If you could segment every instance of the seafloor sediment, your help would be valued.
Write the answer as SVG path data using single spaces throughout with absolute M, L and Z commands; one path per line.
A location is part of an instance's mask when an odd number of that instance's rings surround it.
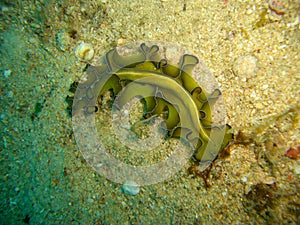
M 6 1 L 0 3 L 1 58 L 0 63 L 0 105 L 1 146 L 0 155 L 1 181 L 0 224 L 202 224 L 299 224 L 300 197 L 299 188 L 300 104 L 300 73 L 299 46 L 300 28 L 299 1 L 286 0 L 280 1 L 235 1 L 231 0 L 177 1 L 172 0 L 150 1 L 45 1 Z M 112 182 L 99 175 L 87 164 L 75 142 L 72 126 L 72 119 L 69 115 L 67 97 L 72 94 L 69 90 L 74 81 L 79 81 L 88 63 L 96 64 L 101 56 L 114 47 L 132 42 L 158 40 L 180 45 L 190 50 L 202 59 L 215 76 L 222 90 L 228 121 L 236 138 L 224 154 L 214 162 L 209 173 L 200 173 L 194 170 L 192 159 L 179 173 L 166 181 L 153 185 L 140 187 L 138 195 L 132 196 L 122 193 L 121 185 Z M 89 43 L 95 51 L 95 57 L 87 63 L 75 57 L 75 48 L 82 42 Z M 103 105 L 100 125 L 105 132 L 110 108 Z M 170 149 L 177 143 L 171 141 L 163 147 Z M 105 142 L 113 144 L 113 137 Z

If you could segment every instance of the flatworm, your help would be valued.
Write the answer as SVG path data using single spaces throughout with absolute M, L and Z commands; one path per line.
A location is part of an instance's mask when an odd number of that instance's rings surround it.
M 104 63 L 100 66 L 89 66 L 87 70 L 88 75 L 87 80 L 78 86 L 74 100 L 73 107 L 73 115 L 82 109 L 86 115 L 93 114 L 97 110 L 96 103 L 97 96 L 103 96 L 107 91 L 111 91 L 116 101 L 115 107 L 121 108 L 134 97 L 140 97 L 144 106 L 143 120 L 156 116 L 162 116 L 165 122 L 168 137 L 182 138 L 195 149 L 194 154 L 195 159 L 202 162 L 207 161 L 213 161 L 217 155 L 219 151 L 226 147 L 233 137 L 228 131 L 230 125 L 218 126 L 214 125 L 212 121 L 212 106 L 221 95 L 221 91 L 217 88 L 211 93 L 207 93 L 195 80 L 192 76 L 193 69 L 199 62 L 198 58 L 194 55 L 186 54 L 182 55 L 178 66 L 170 64 L 167 59 L 160 56 L 158 46 L 153 44 L 150 48 L 144 43 L 140 45 L 138 54 L 126 56 L 120 55 L 116 49 L 109 51 L 104 58 Z

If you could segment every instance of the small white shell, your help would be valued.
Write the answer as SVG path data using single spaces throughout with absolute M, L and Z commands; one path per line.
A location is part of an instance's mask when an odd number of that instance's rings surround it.
M 79 60 L 83 61 L 87 61 L 91 60 L 94 56 L 94 50 L 92 46 L 90 44 L 86 43 L 82 42 L 84 43 L 79 44 L 75 49 L 75 55 Z
M 258 69 L 257 62 L 258 61 L 256 57 L 251 55 L 246 55 L 238 58 L 234 61 L 233 68 L 232 68 L 235 75 L 240 77 L 243 78 L 247 78 L 247 79 L 251 78 L 255 76 Z
M 121 190 L 124 192 L 122 193 L 128 194 L 134 196 L 138 194 L 140 190 L 139 185 L 137 184 L 133 181 L 127 181 L 122 185 Z

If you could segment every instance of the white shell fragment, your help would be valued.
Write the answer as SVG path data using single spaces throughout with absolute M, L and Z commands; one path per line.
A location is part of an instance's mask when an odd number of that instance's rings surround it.
M 94 50 L 92 46 L 90 44 L 86 43 L 82 42 L 84 43 L 79 44 L 75 49 L 75 55 L 79 60 L 83 61 L 87 61 L 91 60 L 94 56 Z
M 134 196 L 138 194 L 140 190 L 139 185 L 137 184 L 133 181 L 127 181 L 122 185 L 121 189 L 123 193 L 128 194 Z
M 247 78 L 247 79 L 251 78 L 255 76 L 258 69 L 257 63 L 257 59 L 255 56 L 249 55 L 245 55 L 247 56 L 242 56 L 238 58 L 234 61 L 233 66 L 232 68 L 235 75 L 242 78 Z

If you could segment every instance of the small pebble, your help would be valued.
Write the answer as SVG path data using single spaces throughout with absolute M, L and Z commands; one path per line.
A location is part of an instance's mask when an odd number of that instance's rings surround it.
M 7 95 L 9 98 L 13 98 L 14 94 L 12 91 L 8 91 L 7 94 Z
M 3 76 L 6 78 L 8 78 L 11 74 L 12 73 L 11 70 L 7 69 L 9 70 L 4 70 L 3 72 Z
M 65 51 L 70 47 L 71 41 L 69 36 L 67 32 L 63 31 L 58 31 L 60 32 L 56 33 L 56 41 L 58 46 L 61 51 Z
M 286 152 L 285 155 L 290 158 L 296 160 L 300 154 L 300 146 L 293 148 L 294 147 L 290 147 Z
M 132 196 L 134 196 L 138 194 L 140 190 L 139 186 L 133 181 L 127 181 L 122 185 L 121 189 L 123 193 L 128 194 Z
M 276 179 L 274 177 L 268 176 L 266 177 L 261 181 L 265 184 L 270 185 L 271 185 L 275 183 L 276 181 Z
M 88 203 L 93 203 L 95 201 L 93 199 L 89 198 L 87 200 Z
M 262 90 L 264 90 L 268 89 L 268 84 L 264 84 L 262 87 Z
M 255 104 L 255 108 L 259 109 L 260 110 L 264 108 L 264 105 L 260 102 L 259 102 Z
M 248 178 L 246 177 L 242 177 L 241 181 L 242 179 L 242 182 L 246 183 L 248 180 Z
M 242 78 L 247 78 L 247 79 L 251 78 L 255 76 L 258 68 L 257 65 L 257 59 L 255 56 L 249 55 L 245 55 L 247 56 L 242 56 L 238 58 L 234 61 L 233 66 L 232 68 L 235 75 Z
M 256 98 L 256 92 L 253 90 L 250 96 L 252 98 Z
M 84 43 L 79 44 L 75 49 L 75 55 L 79 60 L 83 61 L 87 61 L 91 60 L 94 56 L 94 50 L 90 44 L 86 43 L 82 42 Z
M 295 172 L 298 176 L 300 173 L 300 165 L 296 163 L 295 166 Z
M 117 40 L 117 45 L 119 46 L 120 45 L 124 45 L 125 43 L 125 39 L 121 38 Z

